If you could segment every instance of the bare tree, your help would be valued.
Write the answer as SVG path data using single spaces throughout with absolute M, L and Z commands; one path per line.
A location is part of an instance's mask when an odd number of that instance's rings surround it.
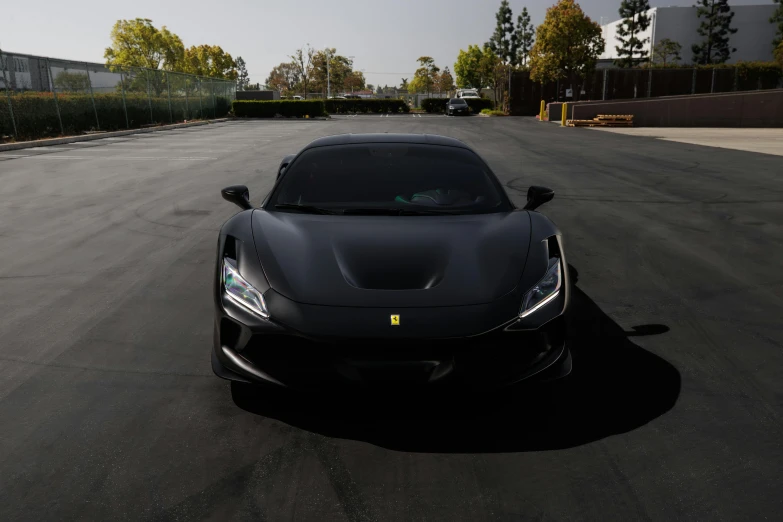
M 301 80 L 304 91 L 303 95 L 305 99 L 307 98 L 308 86 L 313 72 L 312 63 L 315 51 L 307 43 L 306 46 L 297 50 L 291 57 L 293 63 Z

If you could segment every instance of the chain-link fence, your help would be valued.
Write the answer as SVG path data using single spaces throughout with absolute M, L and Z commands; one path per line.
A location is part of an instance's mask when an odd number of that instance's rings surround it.
M 236 84 L 232 81 L 136 67 L 107 67 L 101 64 L 70 61 L 29 55 L 2 53 L 0 57 L 0 93 L 4 99 L 0 100 L 0 137 L 7 136 L 20 140 L 35 139 L 53 136 L 138 128 L 198 119 L 219 118 L 228 114 L 236 93 Z

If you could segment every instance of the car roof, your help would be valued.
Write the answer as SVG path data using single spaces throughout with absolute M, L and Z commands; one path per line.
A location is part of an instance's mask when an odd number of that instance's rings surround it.
M 362 134 L 343 134 L 324 137 L 315 140 L 307 145 L 304 150 L 317 147 L 340 145 L 368 143 L 406 143 L 430 145 L 449 146 L 471 150 L 466 144 L 459 140 L 450 137 L 428 134 L 384 133 L 364 133 Z

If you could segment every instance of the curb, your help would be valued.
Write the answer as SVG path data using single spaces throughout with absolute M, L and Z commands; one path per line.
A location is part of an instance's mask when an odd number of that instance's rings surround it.
M 314 117 L 310 118 L 290 117 L 283 117 L 279 118 L 273 117 L 240 117 L 230 118 L 226 121 L 237 122 L 269 121 L 291 122 L 296 121 L 310 122 L 308 121 L 327 121 L 332 119 L 330 115 L 329 117 Z
M 22 149 L 65 144 L 103 139 L 108 137 L 112 137 L 155 132 L 207 125 L 213 123 L 219 123 L 229 121 L 228 117 L 214 120 L 200 121 L 189 123 L 174 124 L 155 127 L 117 131 L 105 132 L 87 135 L 57 138 L 53 138 L 31 141 L 0 144 L 0 152 Z

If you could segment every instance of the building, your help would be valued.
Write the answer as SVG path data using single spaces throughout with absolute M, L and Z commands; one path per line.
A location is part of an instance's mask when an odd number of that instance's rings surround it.
M 352 91 L 350 94 L 354 96 L 359 96 L 360 98 L 367 99 L 372 98 L 374 95 L 374 91 L 365 89 L 365 90 L 356 91 Z
M 773 41 L 775 37 L 776 26 L 768 21 L 778 5 L 759 5 L 731 6 L 735 14 L 731 26 L 739 30 L 730 37 L 730 46 L 737 49 L 731 56 L 727 63 L 735 63 L 739 61 L 773 61 Z M 646 48 L 650 53 L 655 44 L 667 38 L 682 45 L 681 55 L 682 63 L 692 63 L 692 45 L 701 43 L 703 39 L 697 31 L 701 22 L 696 7 L 660 7 L 646 11 L 651 20 L 650 26 L 640 35 L 641 39 L 650 38 Z M 605 51 L 599 58 L 599 66 L 608 66 L 617 57 L 616 46 L 620 45 L 617 35 L 617 29 L 623 20 L 619 20 L 602 26 L 606 47 Z
M 281 99 L 280 92 L 276 90 L 246 90 L 242 91 L 236 91 L 236 100 L 277 100 Z
M 0 89 L 4 90 L 6 89 L 22 91 L 25 90 L 43 90 L 41 79 L 41 71 L 43 66 L 43 61 L 24 55 L 12 55 L 4 53 L 0 57 Z
M 58 83 L 58 78 L 63 73 L 68 73 L 73 78 L 83 77 L 85 82 L 79 90 L 87 91 L 91 85 L 93 93 L 111 93 L 116 92 L 121 78 L 120 74 L 110 71 L 105 65 L 92 63 L 78 62 L 59 59 L 50 59 L 37 56 L 4 52 L 0 59 L 0 90 L 30 91 L 51 92 L 53 87 L 61 89 Z

